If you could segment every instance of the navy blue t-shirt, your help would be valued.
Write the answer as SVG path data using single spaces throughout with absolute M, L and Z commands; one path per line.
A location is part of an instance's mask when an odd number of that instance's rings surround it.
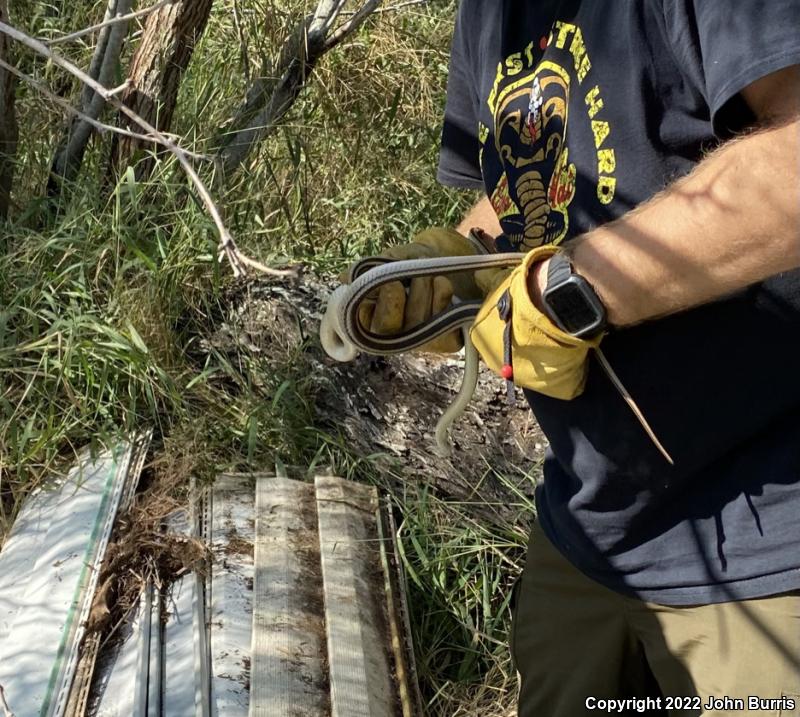
M 583 572 L 610 588 L 662 604 L 687 605 L 757 597 L 800 588 L 800 272 L 794 270 L 705 307 L 609 334 L 602 344 L 607 357 L 676 462 L 669 467 L 598 365 L 592 362 L 584 395 L 567 402 L 527 392 L 528 400 L 551 445 L 537 497 L 539 519 L 550 540 Z M 800 0 L 722 2 L 714 0 L 462 0 L 453 44 L 439 175 L 443 184 L 485 190 L 512 245 L 524 249 L 546 242 L 563 242 L 630 211 L 686 173 L 721 141 L 755 122 L 739 92 L 755 80 L 800 61 Z M 754 235 L 750 249 L 756 253 L 765 237 Z M 741 192 L 748 192 L 747 169 L 742 169 Z

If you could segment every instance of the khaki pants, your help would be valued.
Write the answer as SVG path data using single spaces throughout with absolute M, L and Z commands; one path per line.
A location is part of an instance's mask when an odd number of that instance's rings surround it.
M 666 607 L 625 597 L 594 582 L 575 569 L 552 545 L 537 525 L 533 531 L 525 568 L 517 587 L 511 638 L 512 655 L 520 675 L 519 717 L 576 717 L 580 715 L 738 715 L 750 713 L 766 717 L 800 716 L 800 592 L 754 600 L 689 607 Z

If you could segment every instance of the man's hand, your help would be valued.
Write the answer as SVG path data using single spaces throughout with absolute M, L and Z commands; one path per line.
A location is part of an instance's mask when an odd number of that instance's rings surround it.
M 588 350 L 598 346 L 602 337 L 589 340 L 578 339 L 562 331 L 551 322 L 534 303 L 529 286 L 529 278 L 535 275 L 535 267 L 543 267 L 558 248 L 551 244 L 530 251 L 521 264 L 489 294 L 476 319 L 470 335 L 475 346 L 490 369 L 521 387 L 530 389 L 554 398 L 569 400 L 581 394 L 585 385 Z
M 464 273 L 450 276 L 420 277 L 413 279 L 407 293 L 402 283 L 393 282 L 382 287 L 374 298 L 363 301 L 359 313 L 360 322 L 371 331 L 381 335 L 392 335 L 404 330 L 412 329 L 449 306 L 454 295 L 462 299 L 482 298 L 486 292 L 476 281 L 476 276 Z M 411 243 L 389 248 L 380 256 L 396 260 L 420 259 L 438 257 L 475 255 L 478 249 L 470 240 L 455 230 L 435 227 L 420 232 Z M 457 352 L 463 345 L 460 331 L 455 331 L 426 344 L 418 350 L 422 352 L 447 353 Z

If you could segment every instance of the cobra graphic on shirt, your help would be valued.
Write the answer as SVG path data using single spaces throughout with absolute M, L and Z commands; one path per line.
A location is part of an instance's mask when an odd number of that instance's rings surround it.
M 569 23 L 557 22 L 549 37 L 540 39 L 537 53 L 533 40 L 523 51 L 512 54 L 499 63 L 493 88 L 487 99 L 494 127 L 480 126 L 481 162 L 484 177 L 490 180 L 490 199 L 508 239 L 517 248 L 533 248 L 544 243 L 561 243 L 569 234 L 569 211 L 576 194 L 577 172 L 575 163 L 570 161 L 569 134 L 570 124 L 577 121 L 591 122 L 597 157 L 597 201 L 607 205 L 613 201 L 616 187 L 616 156 L 609 139 L 611 128 L 603 116 L 604 103 L 599 85 L 591 86 L 591 63 L 580 28 Z M 583 95 L 585 111 L 576 112 L 575 96 L 578 92 Z M 498 158 L 501 166 L 492 169 L 484 159 L 490 156 Z M 487 152 L 487 142 L 493 144 L 493 152 Z

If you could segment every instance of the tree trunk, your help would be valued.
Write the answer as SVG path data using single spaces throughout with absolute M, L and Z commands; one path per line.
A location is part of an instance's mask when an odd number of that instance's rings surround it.
M 16 78 L 6 70 L 0 68 L 0 220 L 5 219 L 8 214 L 13 179 L 18 137 L 18 129 L 15 108 L 15 98 Z M 11 40 L 3 34 L 0 38 L 0 58 L 11 64 L 10 53 Z M 0 0 L 0 20 L 9 24 L 7 0 Z
M 47 189 L 48 196 L 53 197 L 59 195 L 64 180 L 73 181 L 80 170 L 86 148 L 94 130 L 90 123 L 80 118 L 71 120 L 51 163 L 51 171 Z M 100 33 L 88 73 L 94 79 L 104 86 L 109 87 L 114 76 L 128 31 L 128 22 L 105 26 Z M 93 119 L 99 119 L 105 106 L 105 99 L 86 86 L 82 90 L 80 108 L 83 113 Z M 119 15 L 125 15 L 131 11 L 133 0 L 108 0 L 104 21 L 108 21 Z
M 269 77 L 258 77 L 248 91 L 245 102 L 237 111 L 232 121 L 217 144 L 216 153 L 225 176 L 234 173 L 246 160 L 255 147 L 272 132 L 294 103 L 321 57 L 355 32 L 377 9 L 382 0 L 365 0 L 349 19 L 334 30 L 334 24 L 345 3 L 341 0 L 319 0 L 316 11 L 299 23 L 283 47 L 277 62 Z
M 122 101 L 161 131 L 169 131 L 175 110 L 180 82 L 192 56 L 196 44 L 205 29 L 210 13 L 213 0 L 179 0 L 161 8 L 148 17 L 142 38 L 134 56 L 128 78 L 130 87 L 122 94 Z M 146 146 L 140 141 L 115 135 L 112 146 L 111 159 L 112 170 L 117 176 L 136 160 L 135 155 L 140 149 L 155 150 L 155 145 Z M 153 168 L 153 157 L 142 157 L 136 166 L 137 178 L 146 180 Z M 121 114 L 120 124 L 135 130 L 130 121 Z

